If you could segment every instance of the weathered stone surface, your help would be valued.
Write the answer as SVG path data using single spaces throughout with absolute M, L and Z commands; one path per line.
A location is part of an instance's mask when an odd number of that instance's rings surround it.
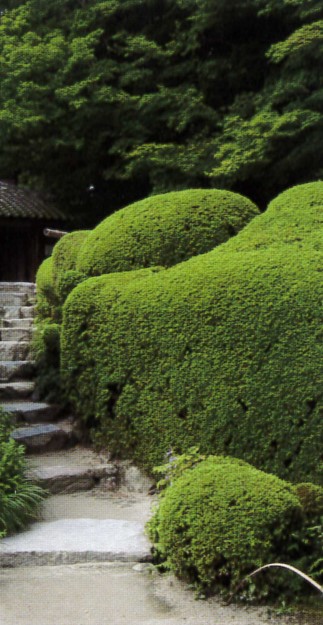
M 137 467 L 126 462 L 125 462 L 120 465 L 121 473 L 121 484 L 126 487 L 129 492 L 146 493 L 149 491 L 153 484 L 153 481 L 148 477 Z
M 24 427 L 15 429 L 11 434 L 11 436 L 16 442 L 25 446 L 27 451 L 31 453 L 60 450 L 65 447 L 68 441 L 68 434 L 61 428 L 52 424 L 40 424 L 32 427 Z
M 151 552 L 150 545 L 144 533 L 144 527 L 140 523 L 121 520 L 82 518 L 78 519 L 64 519 L 56 521 L 35 523 L 30 530 L 0 541 L 0 566 L 13 566 L 59 564 L 73 564 L 81 562 L 126 561 L 147 561 L 151 559 Z
M 20 317 L 20 313 L 22 309 L 18 306 L 4 305 L 4 304 L 0 302 L 0 319 L 7 319 L 18 318 Z
M 30 341 L 32 337 L 32 327 L 2 327 L 0 330 L 0 335 L 1 341 Z
M 30 305 L 28 306 L 22 306 L 20 309 L 20 315 L 18 315 L 22 318 L 30 318 L 35 316 L 35 311 L 36 309 L 34 305 Z
M 11 306 L 24 306 L 28 303 L 29 297 L 30 296 L 26 293 L 22 292 L 1 292 L 0 290 L 0 305 Z
M 70 493 L 84 490 L 88 490 L 92 488 L 103 479 L 110 478 L 116 478 L 117 474 L 117 467 L 111 463 L 89 467 L 88 465 L 80 466 L 59 466 L 41 467 L 28 471 L 28 477 L 39 484 L 44 488 L 53 494 L 64 493 Z
M 12 381 L 20 379 L 29 379 L 34 376 L 35 370 L 35 362 L 26 360 L 28 361 L 0 361 L 0 381 L 4 382 L 8 381 Z
M 26 360 L 30 351 L 30 341 L 0 341 L 0 360 L 5 361 L 9 361 Z
M 19 293 L 27 293 L 31 295 L 34 295 L 36 290 L 36 286 L 34 283 L 24 282 L 0 282 L 0 292 L 3 293 L 12 293 L 10 292 Z
M 25 328 L 27 329 L 32 327 L 34 321 L 32 317 L 25 317 L 27 318 L 6 319 L 3 320 L 3 328 L 15 328 L 17 327 L 21 328 Z
M 32 424 L 44 422 L 50 422 L 58 418 L 60 408 L 56 405 L 52 405 L 42 402 L 35 402 L 26 400 L 24 401 L 13 401 L 9 400 L 9 401 L 2 402 L 2 407 L 6 412 L 10 412 L 17 423 L 21 421 Z
M 17 382 L 6 382 L 0 383 L 0 400 L 13 399 L 17 399 L 28 398 L 32 393 L 36 384 L 32 381 L 19 381 Z

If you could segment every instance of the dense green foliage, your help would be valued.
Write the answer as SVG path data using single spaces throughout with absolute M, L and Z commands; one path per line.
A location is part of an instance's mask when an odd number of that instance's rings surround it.
M 60 312 L 58 298 L 55 292 L 53 278 L 53 261 L 51 256 L 43 261 L 38 269 L 36 276 L 37 300 L 37 317 L 39 321 L 50 319 L 58 320 L 60 317 Z
M 40 504 L 44 496 L 44 491 L 39 487 L 27 480 L 25 476 L 25 465 L 24 450 L 22 446 L 16 444 L 14 440 L 10 438 L 10 433 L 13 428 L 10 422 L 10 416 L 4 413 L 0 407 L 0 537 L 19 530 L 23 528 L 33 519 L 37 518 Z
M 218 0 L 89 0 L 82 2 L 62 0 L 3 0 L 0 27 L 1 84 L 0 103 L 0 178 L 15 176 L 22 182 L 50 190 L 63 207 L 79 212 L 80 207 L 87 209 L 90 218 L 98 207 L 103 214 L 149 194 L 192 187 L 224 186 L 244 193 L 262 205 L 287 185 L 320 178 L 322 174 L 322 26 L 323 10 L 321 0 Z
M 114 213 L 95 228 L 83 245 L 78 257 L 77 268 L 86 275 L 100 275 L 106 273 L 131 270 L 156 265 L 168 267 L 201 253 L 206 252 L 225 241 L 243 228 L 259 211 L 253 203 L 240 195 L 228 191 L 191 189 L 154 196 L 136 203 Z M 55 248 L 59 258 L 61 249 Z
M 181 577 L 194 582 L 207 591 L 231 591 L 244 576 L 263 564 L 276 561 L 298 565 L 301 554 L 303 565 L 307 571 L 314 558 L 320 556 L 320 546 L 309 538 L 302 506 L 292 486 L 276 477 L 262 472 L 236 458 L 209 456 L 190 469 L 185 471 L 170 484 L 160 499 L 159 506 L 148 526 L 150 537 L 154 540 L 159 559 L 163 561 Z M 274 590 L 286 591 L 289 585 L 295 590 L 300 584 L 285 577 L 285 588 L 280 575 L 278 589 L 275 578 L 271 578 L 269 597 L 274 597 Z M 256 594 L 266 596 L 269 588 L 258 579 Z M 308 540 L 306 553 L 301 539 Z
M 65 304 L 62 337 L 62 368 L 67 392 L 71 395 L 76 411 L 101 434 L 101 439 L 118 453 L 130 453 L 142 464 L 150 469 L 159 462 L 171 446 L 178 453 L 197 443 L 203 453 L 218 453 L 239 457 L 263 469 L 295 481 L 317 481 L 321 479 L 320 455 L 322 446 L 321 407 L 322 356 L 321 352 L 322 226 L 323 183 L 319 182 L 290 189 L 273 201 L 265 213 L 256 217 L 235 237 L 211 251 L 141 280 L 125 280 L 121 274 L 88 280 L 72 291 Z M 110 285 L 110 281 L 119 281 L 118 294 Z M 83 362 L 90 364 L 83 373 Z
M 40 266 L 36 275 L 37 295 L 37 306 L 36 331 L 33 337 L 32 347 L 37 368 L 36 392 L 40 398 L 57 403 L 65 403 L 61 393 L 60 374 L 60 328 L 62 309 L 62 305 L 70 291 L 87 277 L 76 269 L 76 261 L 81 247 L 88 236 L 88 231 L 75 231 L 64 236 L 55 245 L 52 256 L 44 260 Z
M 64 235 L 55 245 L 52 256 L 52 277 L 54 290 L 61 304 L 64 302 L 69 292 L 81 281 L 86 277 L 76 270 L 79 252 L 82 246 L 88 238 L 89 231 L 77 231 Z

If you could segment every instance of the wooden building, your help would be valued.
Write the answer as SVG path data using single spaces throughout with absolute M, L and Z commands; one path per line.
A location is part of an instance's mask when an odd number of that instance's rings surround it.
M 45 237 L 43 232 L 45 228 L 55 228 L 67 230 L 73 229 L 70 223 L 68 228 L 69 217 L 65 215 L 48 201 L 35 192 L 5 181 L 0 181 L 0 281 L 22 281 L 33 282 L 38 268 L 43 259 L 50 254 L 54 241 Z

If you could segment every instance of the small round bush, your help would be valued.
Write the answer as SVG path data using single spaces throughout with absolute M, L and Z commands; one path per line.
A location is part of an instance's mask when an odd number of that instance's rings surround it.
M 150 523 L 150 535 L 156 542 L 160 555 L 177 574 L 186 580 L 193 581 L 208 591 L 224 588 L 232 589 L 241 578 L 259 566 L 282 558 L 292 530 L 300 526 L 302 515 L 301 505 L 289 484 L 274 476 L 260 471 L 240 460 L 227 457 L 210 456 L 191 469 L 186 471 L 166 489 L 154 518 Z
M 77 268 L 88 275 L 93 276 L 114 272 L 125 271 L 159 265 L 168 267 L 194 256 L 208 251 L 227 240 L 238 232 L 259 212 L 256 206 L 248 199 L 236 193 L 214 189 L 194 189 L 153 196 L 130 205 L 108 217 L 92 231 L 82 247 L 77 262 Z

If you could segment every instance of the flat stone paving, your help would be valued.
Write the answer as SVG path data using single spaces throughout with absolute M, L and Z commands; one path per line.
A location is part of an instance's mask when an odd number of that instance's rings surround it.
M 144 561 L 151 558 L 151 547 L 144 533 L 144 527 L 139 523 L 122 520 L 80 518 L 78 519 L 63 519 L 51 522 L 42 522 L 36 523 L 27 531 L 5 539 L 0 542 L 0 566 L 17 566 L 51 564 L 71 564 L 83 562 L 120 561 Z

